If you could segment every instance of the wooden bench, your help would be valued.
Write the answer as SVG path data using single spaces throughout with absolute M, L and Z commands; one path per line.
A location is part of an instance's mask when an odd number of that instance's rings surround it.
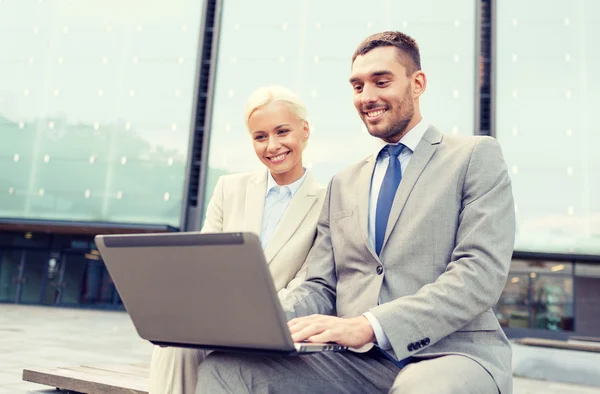
M 23 369 L 23 380 L 34 383 L 50 386 L 59 389 L 73 391 L 81 393 L 116 394 L 147 394 L 149 367 L 148 362 L 138 364 L 86 366 L 31 369 Z
M 600 353 L 600 343 L 589 340 L 582 340 L 574 336 L 567 341 L 538 338 L 523 338 L 515 340 L 515 343 L 528 346 L 533 346 L 580 351 L 593 352 Z
M 65 367 L 41 369 L 24 369 L 23 374 L 23 380 L 30 382 L 81 393 L 118 394 L 147 394 L 149 363 L 140 363 L 138 364 Z M 527 346 L 534 346 L 550 348 L 574 350 L 600 353 L 600 343 L 597 338 L 581 337 L 571 337 L 568 341 L 554 340 L 538 338 L 524 338 L 515 340 L 515 343 Z
M 596 343 L 600 344 L 600 337 L 579 336 L 570 336 L 569 339 L 569 341 L 580 341 Z

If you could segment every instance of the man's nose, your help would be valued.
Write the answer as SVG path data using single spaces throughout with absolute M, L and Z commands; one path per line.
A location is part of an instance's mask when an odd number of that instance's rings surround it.
M 363 91 L 362 90 L 360 99 L 363 106 L 372 104 L 377 102 L 377 95 L 374 89 L 370 87 L 364 86 Z

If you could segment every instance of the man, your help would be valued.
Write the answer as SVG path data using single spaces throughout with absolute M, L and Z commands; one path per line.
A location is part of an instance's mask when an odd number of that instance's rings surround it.
M 376 154 L 338 174 L 330 182 L 318 225 L 318 235 L 310 256 L 306 281 L 281 302 L 292 319 L 288 322 L 294 341 L 335 342 L 352 347 L 352 352 L 318 354 L 292 358 L 229 355 L 214 353 L 200 369 L 197 393 L 243 392 L 264 393 L 310 392 L 337 393 L 385 392 L 400 393 L 512 393 L 511 348 L 491 309 L 501 295 L 508 274 L 514 242 L 514 206 L 509 176 L 498 143 L 491 137 L 462 137 L 443 135 L 423 119 L 420 113 L 419 98 L 426 88 L 426 76 L 421 69 L 419 50 L 413 39 L 399 32 L 385 32 L 365 38 L 354 54 L 350 82 L 354 90 L 354 104 L 369 133 L 383 141 Z

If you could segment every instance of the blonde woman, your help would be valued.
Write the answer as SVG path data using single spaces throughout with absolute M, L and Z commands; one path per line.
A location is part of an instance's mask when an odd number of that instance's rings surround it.
M 305 261 L 316 235 L 316 224 L 323 202 L 325 189 L 318 185 L 309 171 L 303 167 L 302 155 L 310 135 L 306 109 L 297 96 L 287 89 L 279 86 L 270 86 L 257 89 L 251 95 L 246 106 L 245 117 L 246 124 L 256 155 L 267 168 L 255 173 L 227 175 L 219 178 L 207 210 L 202 232 L 223 232 L 250 231 L 259 234 L 267 262 L 280 298 L 303 281 L 306 273 Z M 183 393 L 195 393 L 198 367 L 206 355 L 206 351 L 193 349 L 154 347 L 150 370 L 150 394 Z

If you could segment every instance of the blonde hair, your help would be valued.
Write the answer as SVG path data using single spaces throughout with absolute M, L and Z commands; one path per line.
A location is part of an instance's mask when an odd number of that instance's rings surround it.
M 276 101 L 282 101 L 288 106 L 291 111 L 299 120 L 307 122 L 307 111 L 305 106 L 298 96 L 288 89 L 282 86 L 276 85 L 272 85 L 270 86 L 260 87 L 251 93 L 247 102 L 245 110 L 245 123 L 248 131 L 250 131 L 249 124 L 249 119 L 253 112 Z

